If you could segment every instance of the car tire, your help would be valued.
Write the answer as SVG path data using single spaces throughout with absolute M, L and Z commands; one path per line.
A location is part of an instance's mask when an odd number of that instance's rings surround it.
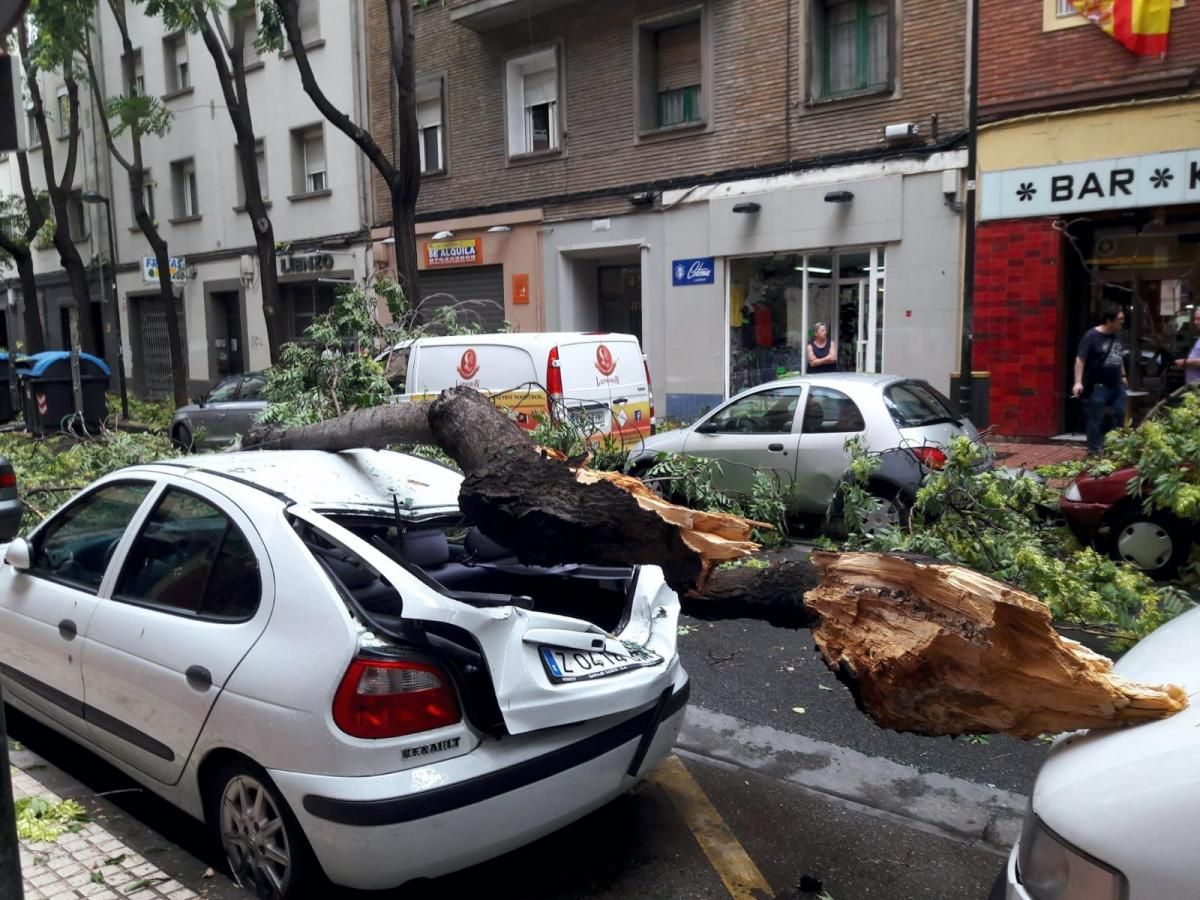
M 1176 517 L 1161 511 L 1148 513 L 1136 505 L 1127 508 L 1114 519 L 1109 538 L 1108 553 L 1114 560 L 1128 564 L 1157 580 L 1167 580 L 1175 576 L 1180 566 L 1186 562 L 1190 554 L 1193 538 L 1188 526 Z
M 194 448 L 193 444 L 194 438 L 191 429 L 187 425 L 181 424 L 173 428 L 171 434 L 171 441 L 176 447 L 186 453 L 192 452 Z
M 633 477 L 643 482 L 645 486 L 662 499 L 666 501 L 675 503 L 679 502 L 678 498 L 673 499 L 664 492 L 664 482 L 657 480 L 646 482 L 646 477 L 651 468 L 655 465 L 655 461 L 650 461 L 637 464 L 630 470 L 629 474 Z
M 230 874 L 238 884 L 262 900 L 294 900 L 322 895 L 321 888 L 328 885 L 296 817 L 265 771 L 249 761 L 238 760 L 223 766 L 208 783 L 205 800 L 207 818 L 217 842 L 225 856 Z

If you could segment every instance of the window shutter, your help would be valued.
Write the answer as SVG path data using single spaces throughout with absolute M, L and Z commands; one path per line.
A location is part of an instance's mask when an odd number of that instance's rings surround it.
M 307 173 L 322 172 L 326 170 L 325 157 L 325 151 L 322 134 L 318 131 L 307 136 L 305 142 L 305 157 Z
M 526 73 L 523 78 L 524 100 L 524 107 L 556 102 L 557 98 L 557 73 L 554 68 L 540 71 Z
M 701 35 L 699 22 L 690 22 L 655 32 L 655 54 L 657 74 L 657 92 L 663 92 L 702 84 Z
M 418 103 L 416 112 L 418 128 L 423 129 L 442 125 L 442 111 L 440 98 L 435 98 Z

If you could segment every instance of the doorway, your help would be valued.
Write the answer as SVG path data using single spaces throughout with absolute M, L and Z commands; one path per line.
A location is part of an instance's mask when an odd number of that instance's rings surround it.
M 89 305 L 89 309 L 93 332 L 96 343 L 96 350 L 95 355 L 103 359 L 107 358 L 105 345 L 102 310 L 100 303 L 93 301 Z M 59 307 L 62 342 L 62 349 L 71 350 L 70 327 L 70 311 L 74 308 L 73 304 L 66 304 Z
M 642 342 L 641 265 L 603 265 L 597 267 L 598 330 L 635 335 Z
M 210 331 L 211 339 L 212 367 L 218 378 L 245 372 L 245 354 L 241 320 L 240 293 L 235 290 L 217 291 L 210 294 L 211 306 Z

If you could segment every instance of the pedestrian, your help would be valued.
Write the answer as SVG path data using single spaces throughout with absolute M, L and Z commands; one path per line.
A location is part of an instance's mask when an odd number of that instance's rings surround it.
M 1174 365 L 1184 370 L 1185 384 L 1192 384 L 1200 381 L 1200 306 L 1193 313 L 1193 324 L 1198 336 L 1196 341 L 1192 348 L 1188 357 L 1175 360 Z
M 816 323 L 814 338 L 807 346 L 807 358 L 809 371 L 832 372 L 838 371 L 836 342 L 829 339 L 825 323 Z
M 1075 364 L 1075 382 L 1071 394 L 1085 403 L 1085 408 L 1088 455 L 1099 455 L 1102 451 L 1107 425 L 1107 415 L 1111 412 L 1118 427 L 1124 423 L 1128 382 L 1123 359 L 1123 347 L 1117 335 L 1124 326 L 1125 316 L 1123 309 L 1115 304 L 1105 309 L 1099 324 L 1087 331 L 1079 343 Z

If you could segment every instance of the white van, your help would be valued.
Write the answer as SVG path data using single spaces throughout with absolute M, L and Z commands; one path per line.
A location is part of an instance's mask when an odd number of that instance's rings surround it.
M 648 368 L 637 337 L 627 334 L 603 333 L 504 333 L 423 338 L 397 345 L 378 358 L 385 362 L 388 379 L 397 393 L 393 402 L 431 399 L 451 386 L 466 385 L 496 398 L 520 427 L 531 430 L 537 426 L 537 418 L 582 414 L 590 417 L 597 436 L 609 434 L 630 445 L 654 433 L 654 409 Z

